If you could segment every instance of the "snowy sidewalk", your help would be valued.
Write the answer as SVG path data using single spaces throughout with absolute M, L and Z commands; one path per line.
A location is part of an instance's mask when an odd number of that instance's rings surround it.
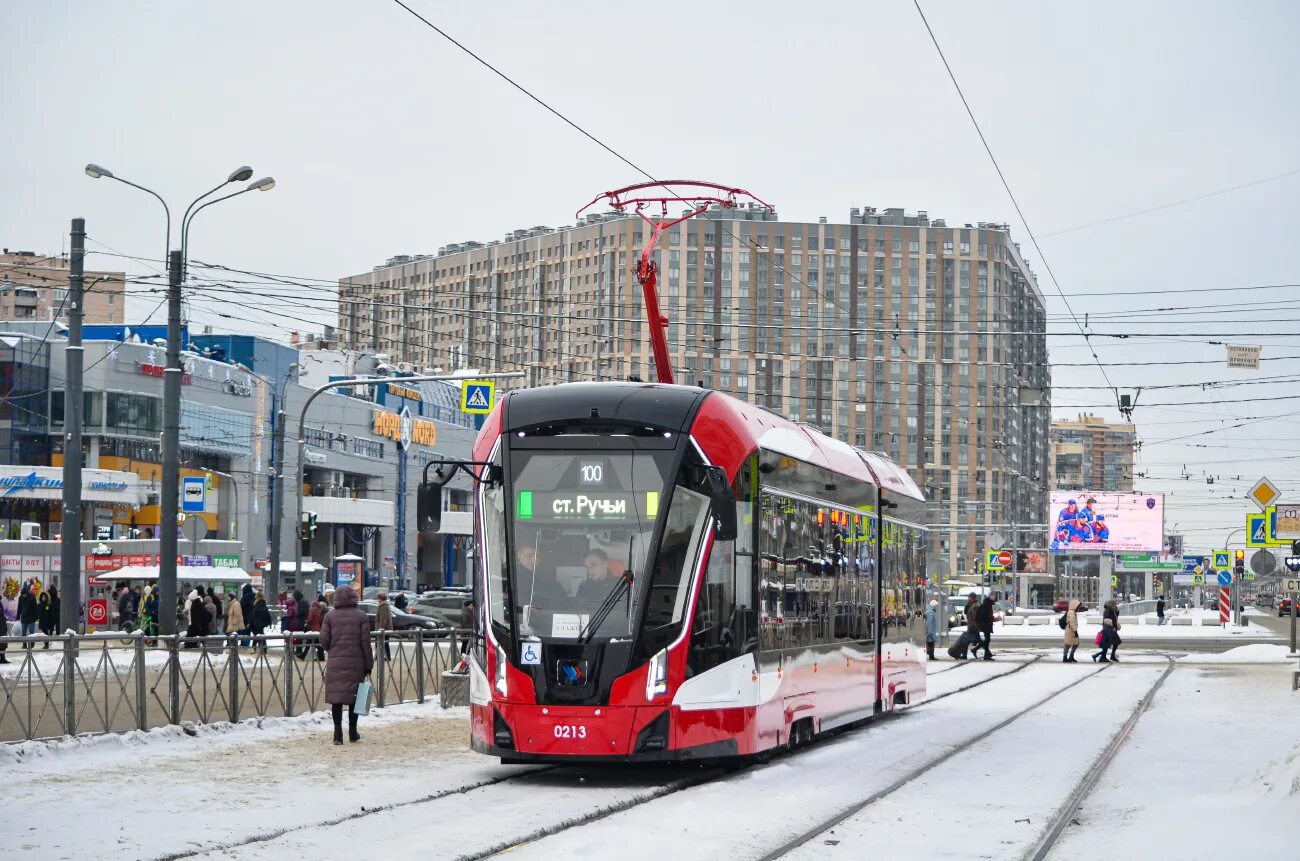
M 334 747 L 327 713 L 313 713 L 291 718 L 267 718 L 195 727 L 195 737 L 175 725 L 150 731 L 0 746 L 0 766 L 7 803 L 0 806 L 0 828 L 7 857 L 76 861 L 92 858 L 149 859 L 180 852 L 200 852 L 234 840 L 337 818 L 368 808 L 399 803 L 514 771 L 468 750 L 468 709 L 441 710 L 435 703 L 394 705 L 360 720 L 361 742 Z M 79 827 L 67 829 L 50 828 L 43 811 L 71 811 Z

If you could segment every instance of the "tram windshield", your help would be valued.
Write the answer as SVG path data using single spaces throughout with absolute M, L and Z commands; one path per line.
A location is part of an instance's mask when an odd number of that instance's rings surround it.
M 709 499 L 705 493 L 671 482 L 672 451 L 596 451 L 515 450 L 511 455 L 512 481 L 508 514 L 501 489 L 490 491 L 488 519 L 502 518 L 511 528 L 512 559 L 505 560 L 504 535 L 497 524 L 487 525 L 492 618 L 504 624 L 512 613 L 521 636 L 578 641 L 629 639 L 644 614 L 648 632 L 681 628 L 698 544 L 708 521 Z M 651 554 L 656 528 L 662 521 L 664 529 L 659 554 Z M 656 557 L 655 571 L 646 571 L 651 557 Z

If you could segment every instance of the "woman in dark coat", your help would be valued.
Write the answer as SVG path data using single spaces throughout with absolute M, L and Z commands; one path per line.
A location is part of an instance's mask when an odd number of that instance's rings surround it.
M 347 704 L 349 711 L 349 740 L 356 743 L 360 738 L 357 728 L 358 715 L 353 710 L 358 686 L 372 671 L 374 660 L 370 637 L 370 626 L 366 613 L 359 608 L 355 590 L 349 586 L 341 586 L 334 593 L 334 607 L 325 617 L 322 623 L 320 644 L 327 654 L 325 677 L 326 699 L 331 705 L 335 744 L 342 745 L 342 709 Z
M 41 631 L 47 638 L 53 636 L 58 621 L 53 615 L 49 592 L 42 592 L 39 599 L 38 608 L 38 622 Z M 42 647 L 48 650 L 49 644 L 48 638 Z
M 211 619 L 211 615 L 204 605 L 203 601 L 196 592 L 190 603 L 190 618 L 186 633 L 187 637 L 194 638 L 208 636 Z M 187 648 L 195 648 L 201 644 L 195 640 L 188 640 L 185 644 Z
M 264 595 L 258 591 L 255 600 L 251 616 L 248 621 L 248 626 L 254 636 L 263 636 L 272 623 L 272 619 Z M 254 649 L 265 653 L 267 649 L 266 641 L 255 641 Z

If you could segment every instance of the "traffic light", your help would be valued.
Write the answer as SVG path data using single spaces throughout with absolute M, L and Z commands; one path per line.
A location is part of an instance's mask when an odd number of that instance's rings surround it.
M 1235 575 L 1238 577 L 1244 576 L 1245 572 L 1245 550 L 1239 549 L 1234 552 L 1234 565 L 1233 570 Z
M 316 534 L 318 514 L 313 511 L 305 511 L 303 514 L 303 521 L 300 527 L 300 535 L 303 540 L 310 540 Z

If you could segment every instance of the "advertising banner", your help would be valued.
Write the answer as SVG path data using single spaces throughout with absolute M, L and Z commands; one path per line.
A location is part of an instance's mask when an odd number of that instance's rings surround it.
M 1161 551 L 1163 547 L 1163 496 L 1159 494 L 1113 493 L 1078 491 L 1053 491 L 1050 495 L 1049 526 L 1051 530 L 1050 549 L 1057 551 Z

